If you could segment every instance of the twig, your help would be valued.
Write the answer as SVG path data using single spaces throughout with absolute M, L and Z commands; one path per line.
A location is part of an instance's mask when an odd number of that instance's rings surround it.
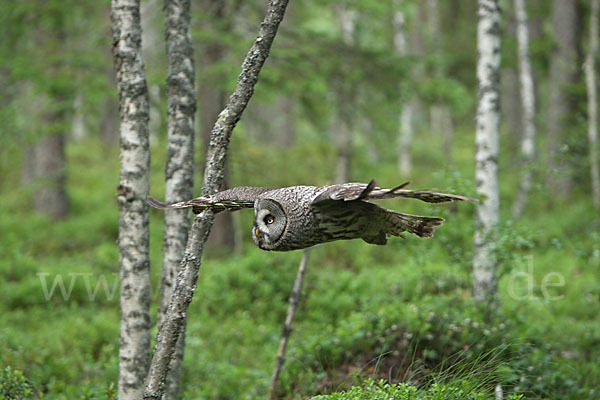
M 299 300 L 306 268 L 310 252 L 310 248 L 304 250 L 303 256 L 294 282 L 293 289 L 290 296 L 286 319 L 283 327 L 277 355 L 271 379 L 267 400 L 273 400 L 275 395 L 276 386 L 279 374 L 283 366 L 285 359 L 285 355 L 288 339 L 292 330 L 292 323 Z
M 225 109 L 220 113 L 212 131 L 208 150 L 202 194 L 210 194 L 216 192 L 223 181 L 227 149 L 232 131 L 239 120 L 251 97 L 261 69 L 269 53 L 270 48 L 284 14 L 288 0 L 270 0 L 264 20 L 261 24 L 258 36 L 243 62 L 241 72 L 235 89 Z M 157 335 L 154 355 L 147 379 L 143 399 L 161 399 L 163 394 L 170 361 L 174 354 L 176 343 L 186 319 L 188 306 L 192 299 L 197 280 L 204 244 L 209 234 L 214 218 L 212 211 L 205 211 L 195 217 L 190 233 L 185 252 L 177 278 L 176 285 L 163 322 Z

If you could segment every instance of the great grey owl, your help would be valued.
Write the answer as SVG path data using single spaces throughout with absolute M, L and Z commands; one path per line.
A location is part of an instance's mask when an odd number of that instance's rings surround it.
M 430 203 L 437 203 L 457 201 L 477 201 L 473 198 L 442 192 L 403 189 L 409 182 L 392 189 L 380 189 L 373 179 L 369 184 L 359 183 L 350 183 L 322 186 L 296 186 L 280 188 L 254 187 L 237 187 L 186 201 L 170 204 L 166 204 L 148 196 L 148 203 L 153 207 L 162 209 L 192 207 L 195 214 L 209 208 L 215 213 L 226 210 L 231 211 L 253 207 L 255 214 L 252 233 L 253 240 L 262 250 L 286 251 L 305 248 L 328 241 L 362 238 L 366 243 L 382 245 L 386 244 L 388 235 L 399 236 L 405 231 L 421 237 L 432 237 L 435 226 L 441 225 L 443 218 L 412 215 L 383 208 L 367 201 L 401 197 L 418 199 Z

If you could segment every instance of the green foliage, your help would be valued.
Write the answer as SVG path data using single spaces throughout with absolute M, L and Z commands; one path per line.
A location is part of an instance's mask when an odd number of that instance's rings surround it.
M 0 374 L 0 400 L 20 400 L 29 398 L 33 393 L 33 389 L 21 371 L 17 370 L 13 370 L 10 366 L 6 366 Z
M 450 385 L 445 385 L 433 384 L 426 389 L 421 389 L 404 383 L 396 384 L 387 384 L 384 379 L 376 382 L 372 380 L 368 380 L 364 386 L 356 387 L 352 387 L 349 391 L 313 397 L 312 400 L 407 400 L 454 400 L 458 399 L 465 400 L 485 400 L 492 399 L 495 397 L 486 391 L 473 391 L 470 382 L 466 381 L 457 381 Z M 506 397 L 509 400 L 521 400 L 525 398 L 521 395 L 512 394 Z

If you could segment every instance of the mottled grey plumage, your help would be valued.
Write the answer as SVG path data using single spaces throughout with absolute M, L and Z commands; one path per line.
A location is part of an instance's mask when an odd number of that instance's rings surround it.
M 261 249 L 268 250 L 285 251 L 306 248 L 317 244 L 336 240 L 361 238 L 368 243 L 382 245 L 386 244 L 388 235 L 401 236 L 401 232 L 408 232 L 421 237 L 432 237 L 435 226 L 442 224 L 443 218 L 418 216 L 385 209 L 367 201 L 401 197 L 418 199 L 426 202 L 435 203 L 458 201 L 477 201 L 473 198 L 442 192 L 405 190 L 406 183 L 393 189 L 380 189 L 373 179 L 369 184 L 359 183 L 349 183 L 316 187 L 312 186 L 296 186 L 281 188 L 249 187 L 236 187 L 207 196 L 203 196 L 187 201 L 170 204 L 164 204 L 150 197 L 147 203 L 156 208 L 177 208 L 192 207 L 195 214 L 210 208 L 213 212 L 234 211 L 244 208 L 254 208 L 255 214 L 252 235 L 255 242 Z

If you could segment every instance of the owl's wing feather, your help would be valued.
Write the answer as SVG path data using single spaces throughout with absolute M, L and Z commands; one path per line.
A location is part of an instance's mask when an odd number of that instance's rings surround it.
M 378 188 L 374 179 L 369 184 L 359 183 L 348 183 L 326 186 L 324 191 L 319 194 L 312 202 L 313 205 L 328 200 L 337 200 L 350 201 L 363 199 L 367 197 L 369 193 Z
M 401 197 L 402 198 L 412 198 L 431 203 L 440 203 L 458 201 L 464 201 L 477 202 L 478 200 L 474 198 L 460 195 L 453 194 L 449 192 L 441 191 L 417 190 L 395 189 L 387 190 L 389 189 L 380 189 L 374 190 L 364 199 L 366 200 L 381 200 Z
M 312 205 L 328 200 L 341 200 L 345 201 L 362 200 L 381 200 L 401 197 L 406 198 L 412 198 L 431 203 L 438 203 L 458 201 L 478 201 L 477 199 L 465 196 L 457 195 L 448 192 L 440 191 L 418 190 L 408 190 L 403 188 L 410 184 L 410 181 L 391 189 L 383 189 L 376 186 L 375 180 L 371 180 L 370 184 L 358 183 L 349 183 L 329 186 L 328 188 L 313 200 Z
M 197 214 L 207 209 L 211 209 L 215 214 L 222 211 L 236 211 L 241 209 L 254 207 L 254 202 L 258 195 L 268 191 L 273 190 L 273 188 L 259 187 L 236 187 L 231 189 L 226 190 L 210 195 L 202 196 L 186 201 L 167 204 L 148 196 L 147 201 L 150 206 L 160 209 L 175 209 L 192 207 L 194 213 Z

